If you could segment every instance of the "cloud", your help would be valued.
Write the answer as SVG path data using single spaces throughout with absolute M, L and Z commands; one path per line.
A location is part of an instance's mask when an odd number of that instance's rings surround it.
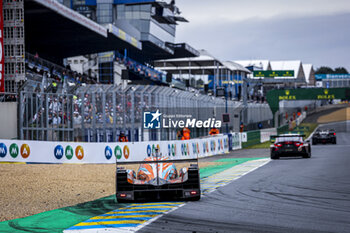
M 288 15 L 284 16 L 277 16 L 254 18 L 248 18 L 240 21 L 230 20 L 214 21 L 190 26 L 191 22 L 187 25 L 179 25 L 177 33 L 177 41 L 185 41 L 196 48 L 202 48 L 207 50 L 212 54 L 223 60 L 244 59 L 256 59 L 287 60 L 296 59 L 301 60 L 305 63 L 312 63 L 317 67 L 323 65 L 328 65 L 333 67 L 344 66 L 350 70 L 350 44 L 347 39 L 350 38 L 350 30 L 349 26 L 350 18 L 350 13 L 336 13 L 329 11 L 334 13 L 325 15 L 306 15 L 300 14 L 292 17 Z M 318 9 L 316 5 L 314 9 Z
M 335 0 L 331 1 L 327 0 L 292 0 L 294 1 L 286 0 L 246 0 L 242 1 L 234 0 L 219 0 L 215 1 L 209 0 L 177 0 L 176 3 L 178 5 L 184 16 L 190 20 L 192 25 L 204 25 L 209 22 L 213 22 L 228 21 L 233 22 L 242 21 L 253 18 L 256 19 L 266 19 L 276 17 L 294 16 L 292 17 L 306 16 L 329 15 L 334 14 L 350 12 L 350 5 L 348 0 Z

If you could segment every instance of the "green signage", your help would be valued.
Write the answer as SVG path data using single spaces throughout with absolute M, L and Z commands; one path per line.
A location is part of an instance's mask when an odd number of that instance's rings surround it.
M 266 96 L 267 100 L 272 111 L 274 114 L 279 108 L 279 101 L 286 100 L 321 100 L 344 99 L 350 99 L 350 88 L 327 88 L 329 89 L 321 88 L 302 88 L 298 89 L 287 89 L 285 90 L 281 89 L 277 89 L 269 91 Z
M 269 78 L 282 77 L 293 78 L 294 76 L 294 70 L 275 70 L 271 71 L 254 71 L 253 73 L 253 77 L 258 78 Z

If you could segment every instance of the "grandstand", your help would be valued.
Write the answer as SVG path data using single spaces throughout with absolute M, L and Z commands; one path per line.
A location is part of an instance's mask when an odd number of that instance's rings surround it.
M 240 99 L 242 89 L 243 79 L 245 79 L 250 72 L 250 71 L 236 63 L 232 62 L 223 62 L 219 59 L 215 57 L 205 50 L 199 50 L 200 56 L 196 57 L 190 57 L 170 59 L 164 59 L 155 61 L 155 67 L 160 70 L 173 74 L 173 76 L 181 79 L 190 80 L 192 79 L 196 81 L 201 80 L 205 83 L 208 83 L 208 89 L 211 90 L 215 96 L 217 87 L 223 87 L 227 88 L 228 94 L 232 98 Z M 200 88 L 205 89 L 202 84 Z
M 131 141 L 175 139 L 178 129 L 144 130 L 142 123 L 143 112 L 157 109 L 168 115 L 175 114 L 192 115 L 193 118 L 204 120 L 211 118 L 221 119 L 223 114 L 229 111 L 234 120 L 227 124 L 227 131 L 238 131 L 240 122 L 244 122 L 248 129 L 253 129 L 259 121 L 267 128 L 271 123 L 272 115 L 267 105 L 263 103 L 243 103 L 236 98 L 241 94 L 241 86 L 249 70 L 233 62 L 222 62 L 208 54 L 204 55 L 185 43 L 174 43 L 176 21 L 187 21 L 178 15 L 173 5 L 152 1 L 148 3 L 135 1 L 131 4 L 126 1 L 119 1 L 116 5 L 118 10 L 116 20 L 101 22 L 97 13 L 88 18 L 65 6 L 56 1 L 42 0 L 25 0 L 16 2 L 7 0 L 8 5 L 4 5 L 5 25 L 6 30 L 5 41 L 5 63 L 17 68 L 12 70 L 5 66 L 5 94 L 0 101 L 17 101 L 18 106 L 16 114 L 10 113 L 18 116 L 18 138 L 28 140 L 104 142 L 116 141 L 120 132 L 124 131 Z M 197 89 L 190 88 L 172 72 L 173 78 L 161 69 L 157 69 L 155 59 L 183 59 L 193 58 L 193 62 L 209 62 L 208 74 L 214 89 L 214 85 L 223 85 L 232 91 L 228 100 L 207 95 Z M 75 70 L 69 58 L 83 56 L 86 66 L 79 71 Z M 192 137 L 208 135 L 208 129 L 192 129 Z M 135 21 L 143 21 L 150 26 L 148 31 L 144 28 L 138 28 Z M 102 69 L 110 70 L 119 77 L 119 82 Z M 131 11 L 140 17 L 131 19 L 127 17 Z M 11 31 L 22 30 L 23 34 L 8 34 Z M 193 72 L 199 74 L 204 70 L 193 67 Z M 98 75 L 93 75 L 92 68 L 96 68 Z M 201 60 L 204 57 L 208 57 L 209 61 Z M 113 71 L 106 64 L 111 63 Z M 102 9 L 97 4 L 96 11 Z M 169 35 L 164 37 L 166 31 Z

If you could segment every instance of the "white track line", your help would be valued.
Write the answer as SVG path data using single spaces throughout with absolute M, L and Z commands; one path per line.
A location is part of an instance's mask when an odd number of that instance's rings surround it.
M 232 180 L 232 181 L 220 186 L 215 189 L 214 189 L 210 191 L 205 194 L 206 195 L 212 192 L 217 190 L 217 188 L 224 186 L 242 177 L 265 165 L 271 161 L 272 160 L 268 158 L 266 159 L 256 160 L 250 161 L 244 163 L 233 167 L 222 172 L 227 172 L 227 171 L 232 169 L 238 166 L 243 165 L 246 163 L 252 162 L 254 161 L 254 162 L 258 161 L 265 160 L 264 162 L 257 167 L 254 168 L 233 179 Z M 181 207 L 185 205 L 187 203 L 180 205 L 181 206 L 175 208 L 164 214 L 162 214 L 141 225 L 137 227 L 136 228 L 135 232 L 141 229 L 146 226 L 155 221 L 164 215 L 172 212 Z

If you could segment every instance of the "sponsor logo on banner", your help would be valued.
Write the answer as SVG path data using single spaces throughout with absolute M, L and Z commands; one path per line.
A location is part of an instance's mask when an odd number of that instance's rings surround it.
M 210 142 L 210 150 L 213 151 L 215 150 L 215 142 L 216 141 L 212 140 Z
M 173 144 L 172 147 L 172 155 L 175 156 L 176 156 L 176 144 Z
M 168 144 L 168 155 L 170 158 L 171 154 L 171 146 L 172 145 Z
M 79 145 L 79 146 L 76 147 L 75 152 L 77 159 L 82 160 L 84 157 L 84 152 L 83 147 Z
M 186 157 L 187 153 L 186 144 L 182 143 L 181 146 L 181 151 L 182 155 L 185 155 Z
M 187 153 L 187 155 L 190 155 L 190 150 L 188 142 L 186 145 Z
M 110 160 L 111 159 L 113 154 L 112 149 L 108 146 L 106 146 L 105 149 L 105 156 L 107 160 Z
M 30 154 L 30 149 L 29 145 L 26 144 L 22 144 L 20 151 L 21 155 L 24 159 L 28 158 Z
M 123 149 L 123 151 L 125 159 L 128 159 L 130 155 L 130 151 L 128 146 L 126 144 Z
M 66 145 L 65 154 L 65 155 L 68 160 L 72 159 L 73 155 L 73 149 L 69 144 L 67 147 Z
M 24 158 L 25 159 L 29 157 L 30 153 L 30 147 L 26 144 L 22 144 L 22 145 L 19 152 L 19 146 L 15 143 L 12 143 L 9 148 L 9 151 L 8 150 L 7 146 L 3 143 L 0 143 L 0 158 L 4 158 L 7 154 L 9 152 L 10 156 L 13 158 L 17 158 L 17 157 L 20 151 L 22 158 Z
M 118 145 L 117 145 L 114 150 L 114 153 L 117 159 L 121 159 L 122 157 L 122 150 L 120 146 Z
M 153 158 L 156 154 L 156 148 L 154 144 L 152 146 L 152 156 Z
M 7 152 L 7 148 L 5 144 L 4 143 L 0 143 L 0 157 L 3 158 L 6 156 Z
M 64 155 L 68 160 L 70 160 L 72 159 L 74 155 L 74 151 L 72 147 L 73 146 L 67 145 L 65 149 L 61 145 L 57 145 L 54 149 L 54 154 L 55 158 L 59 160 L 63 158 Z M 79 145 L 76 149 L 76 156 L 80 161 L 84 156 L 84 152 L 82 147 L 80 146 Z
M 152 150 L 150 145 L 148 145 L 147 148 L 147 156 L 150 157 L 151 157 L 152 153 Z
M 19 149 L 17 144 L 13 143 L 10 145 L 9 152 L 12 158 L 16 158 L 17 157 L 19 153 Z
M 59 160 L 60 159 L 63 157 L 64 153 L 63 147 L 61 145 L 57 145 L 54 149 L 54 156 L 57 157 L 55 158 Z

